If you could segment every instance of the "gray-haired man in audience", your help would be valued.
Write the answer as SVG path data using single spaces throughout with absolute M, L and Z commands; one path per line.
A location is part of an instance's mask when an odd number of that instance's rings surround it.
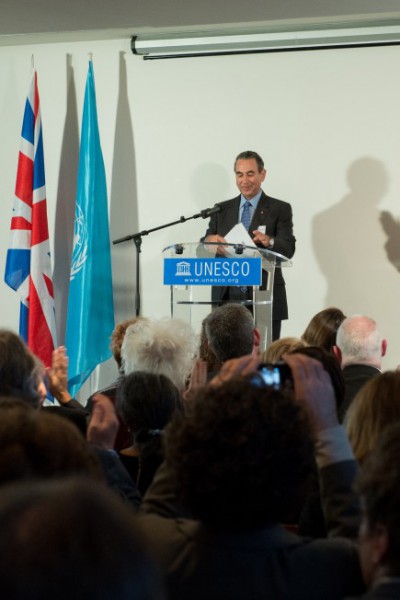
M 379 374 L 382 366 L 382 358 L 386 355 L 387 341 L 382 336 L 375 321 L 371 318 L 361 315 L 355 315 L 345 319 L 341 324 L 337 332 L 336 343 L 333 350 L 341 365 L 345 382 L 345 398 L 341 408 L 339 417 L 341 421 L 355 396 L 361 387 L 370 379 Z

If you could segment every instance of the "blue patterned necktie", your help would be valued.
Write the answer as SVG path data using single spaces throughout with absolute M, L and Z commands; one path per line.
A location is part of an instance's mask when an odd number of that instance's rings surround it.
M 250 202 L 246 201 L 243 207 L 241 218 L 241 221 L 246 230 L 248 231 L 250 226 L 251 220 L 251 209 Z M 243 285 L 240 289 L 243 294 L 247 294 L 247 287 Z
M 248 231 L 250 226 L 251 220 L 251 209 L 250 202 L 246 201 L 243 207 L 241 219 L 241 221 L 247 231 Z

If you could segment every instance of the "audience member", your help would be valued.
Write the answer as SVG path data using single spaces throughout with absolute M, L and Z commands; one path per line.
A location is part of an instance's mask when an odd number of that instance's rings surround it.
M 141 502 L 141 497 L 136 487 L 116 455 L 110 452 L 118 424 L 113 407 L 106 396 L 96 396 L 94 408 L 87 431 L 87 442 L 78 427 L 67 419 L 45 410 L 38 410 L 22 401 L 17 397 L 8 396 L 0 398 L 0 483 L 27 478 L 51 478 L 77 474 L 93 474 L 104 481 L 116 494 L 137 508 Z
M 321 504 L 321 498 L 318 471 L 316 467 L 312 479 L 311 479 L 306 501 L 298 516 L 299 533 L 308 537 L 319 538 L 326 537 L 327 533 L 326 523 Z M 323 366 L 326 372 L 329 374 L 335 395 L 336 405 L 336 413 L 338 414 L 340 407 L 343 402 L 345 389 L 343 375 L 339 364 L 335 356 L 320 346 L 305 346 L 293 351 L 293 354 L 299 354 L 311 357 L 319 361 Z
M 0 396 L 4 396 L 17 397 L 29 405 L 35 408 L 39 408 L 46 394 L 42 376 L 43 372 L 43 368 L 40 363 L 32 353 L 21 338 L 12 331 L 0 329 Z
M 160 600 L 165 598 L 160 585 L 160 578 L 150 558 L 135 518 L 130 510 L 114 497 L 102 485 L 76 478 L 49 482 L 27 482 L 2 489 L 0 504 L 0 587 L 3 598 L 13 600 Z
M 0 333 L 0 395 L 17 397 L 35 408 L 41 408 L 46 398 L 48 390 L 61 405 L 70 408 L 83 410 L 80 404 L 69 395 L 67 387 L 67 372 L 68 360 L 66 356 L 64 347 L 59 347 L 52 352 L 52 366 L 46 370 L 42 363 L 30 350 L 23 340 L 14 332 L 2 329 Z
M 163 318 L 159 320 L 142 319 L 127 328 L 121 350 L 124 373 L 129 374 L 135 371 L 142 371 L 157 374 L 162 374 L 168 377 L 175 385 L 182 394 L 184 390 L 193 364 L 194 357 L 198 347 L 198 341 L 194 332 L 190 325 L 181 320 Z
M 366 382 L 379 374 L 382 366 L 382 358 L 386 355 L 387 341 L 382 336 L 375 321 L 367 316 L 355 315 L 344 320 L 338 330 L 336 344 L 334 348 L 334 352 L 342 367 L 345 383 L 345 399 L 338 416 L 342 421 L 355 395 Z
M 127 328 L 131 325 L 135 324 L 139 319 L 144 319 L 144 317 L 135 317 L 120 322 L 116 325 L 111 336 L 111 341 L 110 345 L 113 355 L 113 356 L 118 368 L 118 377 L 109 385 L 91 395 L 86 404 L 89 411 L 91 410 L 93 396 L 100 393 L 106 395 L 115 404 L 118 385 L 122 378 L 124 372 L 123 367 L 123 363 L 121 355 L 121 349 Z M 115 449 L 118 451 L 130 444 L 131 439 L 131 435 L 122 420 L 119 417 L 119 427 L 115 442 Z
M 343 374 L 340 365 L 334 355 L 331 354 L 323 348 L 319 346 L 304 346 L 292 351 L 290 354 L 301 354 L 317 360 L 322 364 L 326 372 L 329 374 L 335 395 L 337 412 L 339 412 L 341 406 L 344 400 L 345 390 L 345 384 Z
M 136 317 L 122 321 L 116 325 L 111 337 L 111 342 L 110 346 L 113 354 L 114 359 L 117 364 L 119 373 L 122 374 L 124 373 L 123 367 L 123 363 L 121 354 L 121 350 L 127 328 L 131 325 L 135 324 L 139 319 L 143 319 L 145 317 Z
M 312 318 L 301 337 L 309 346 L 320 346 L 329 352 L 333 352 L 333 348 L 336 343 L 336 337 L 338 328 L 345 318 L 345 316 L 341 310 L 334 307 L 330 307 L 319 312 Z
M 307 346 L 306 342 L 300 338 L 292 337 L 284 337 L 277 340 L 273 341 L 261 355 L 261 360 L 266 363 L 272 363 L 282 361 L 285 354 L 289 353 L 296 350 Z
M 101 479 L 101 469 L 97 458 L 75 426 L 58 416 L 42 411 L 34 410 L 17 398 L 7 397 L 0 400 L 0 485 L 22 479 L 63 477 L 69 475 L 84 475 L 90 478 Z
M 265 387 L 259 375 L 253 374 L 250 379 L 232 379 L 232 373 L 246 375 L 253 372 L 259 362 L 258 358 L 246 357 L 225 363 L 216 378 L 199 393 L 186 417 L 176 417 L 166 429 L 166 468 L 158 473 L 145 498 L 142 522 L 151 545 L 166 573 L 170 596 L 175 599 L 227 598 L 231 600 L 249 598 L 337 599 L 361 591 L 362 587 L 356 548 L 351 542 L 343 539 L 312 541 L 303 539 L 285 530 L 279 523 L 303 489 L 313 465 L 313 436 L 318 435 L 322 465 L 321 475 L 331 493 L 325 506 L 331 530 L 341 532 L 341 520 L 349 517 L 349 505 L 343 494 L 343 477 L 345 472 L 349 486 L 357 469 L 344 435 L 339 441 L 340 457 L 334 452 L 340 437 L 333 392 L 328 375 L 320 363 L 302 355 L 291 355 L 287 357 L 295 380 L 296 400 L 291 391 Z M 180 518 L 173 492 L 197 520 Z M 356 511 L 352 531 L 359 522 Z M 340 484 L 340 491 L 335 486 L 335 474 Z
M 372 378 L 359 390 L 352 402 L 345 416 L 344 423 L 355 457 L 361 465 L 377 444 L 379 439 L 383 432 L 389 425 L 400 421 L 400 371 L 387 371 Z
M 162 442 L 161 438 L 165 427 L 176 411 L 182 411 L 182 401 L 178 390 L 172 382 L 165 376 L 142 372 L 135 372 L 123 377 L 119 385 L 117 393 L 117 411 L 131 433 L 131 442 L 130 446 L 120 451 L 120 459 L 143 495 L 151 482 L 156 471 L 162 462 L 163 458 Z
M 106 477 L 108 487 L 112 489 L 123 499 L 127 501 L 137 508 L 141 503 L 141 496 L 135 484 L 125 468 L 122 464 L 114 448 L 116 435 L 118 430 L 119 424 L 114 405 L 108 397 L 102 394 L 97 394 L 93 399 L 93 405 L 87 433 L 87 440 L 95 452 L 100 461 L 104 473 Z
M 204 327 L 207 340 L 211 350 L 220 364 L 230 359 L 250 354 L 258 354 L 260 343 L 260 334 L 258 330 L 255 326 L 252 314 L 245 306 L 234 303 L 226 303 L 212 311 L 204 320 Z
M 374 600 L 394 600 L 400 598 L 400 423 L 395 423 L 384 431 L 380 440 L 363 465 L 361 475 L 358 480 L 356 488 L 361 496 L 363 509 L 363 517 L 359 535 L 361 565 L 365 583 L 370 586 L 370 591 L 362 598 Z

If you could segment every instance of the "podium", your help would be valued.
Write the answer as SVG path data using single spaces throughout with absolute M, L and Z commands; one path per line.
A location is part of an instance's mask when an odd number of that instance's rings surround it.
M 216 285 L 219 289 L 234 285 L 238 287 L 244 286 L 251 291 L 246 300 L 235 301 L 248 307 L 252 312 L 255 325 L 260 330 L 262 351 L 272 342 L 272 322 L 274 269 L 292 266 L 292 261 L 282 255 L 267 249 L 239 244 L 200 243 L 197 241 L 172 244 L 163 250 L 164 270 L 164 285 L 170 286 L 170 308 L 171 318 L 178 318 L 190 323 L 196 329 L 200 330 L 202 320 L 213 308 L 224 303 L 219 300 L 212 300 L 211 288 Z M 221 246 L 225 255 L 220 253 Z

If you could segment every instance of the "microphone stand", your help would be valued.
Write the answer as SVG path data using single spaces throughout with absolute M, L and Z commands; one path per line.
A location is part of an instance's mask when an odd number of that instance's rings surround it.
M 178 220 L 147 230 L 125 236 L 126 237 L 119 238 L 113 241 L 113 245 L 128 241 L 133 239 L 136 247 L 136 282 L 135 305 L 135 315 L 140 316 L 141 301 L 140 296 L 140 257 L 142 242 L 142 237 L 159 230 L 200 217 L 204 219 L 209 217 L 210 215 L 221 211 L 221 207 L 218 205 L 210 209 L 206 209 L 189 217 L 181 216 Z

